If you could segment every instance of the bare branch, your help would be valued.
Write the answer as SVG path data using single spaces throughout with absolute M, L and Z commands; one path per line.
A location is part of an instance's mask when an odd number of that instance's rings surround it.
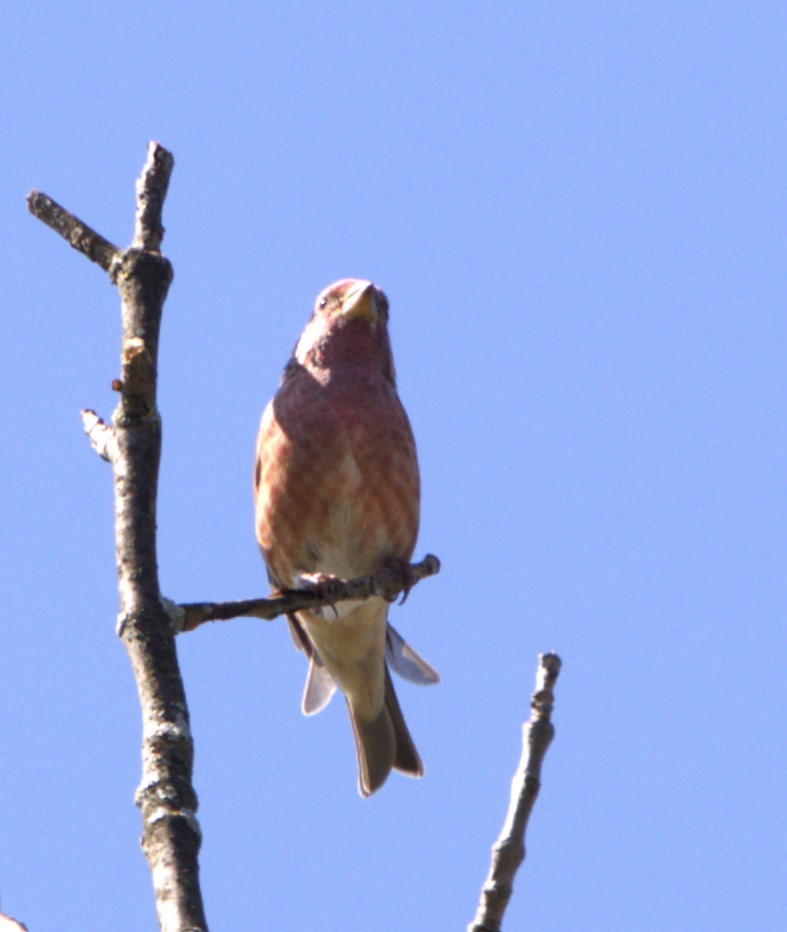
M 162 309 L 172 276 L 171 266 L 158 252 L 132 248 L 124 253 L 115 276 L 122 300 L 122 335 L 120 401 L 114 417 L 118 453 L 114 463 L 116 543 L 122 618 L 121 635 L 135 675 L 143 715 L 142 781 L 135 798 L 143 817 L 142 845 L 153 879 L 159 923 L 163 930 L 206 929 L 198 877 L 198 852 L 202 838 L 196 818 L 197 798 L 192 783 L 193 749 L 186 698 L 168 614 L 161 603 L 156 552 L 156 496 L 161 444 L 161 426 L 156 404 L 158 342 Z M 151 163 L 169 175 L 174 160 L 158 146 L 152 145 L 138 186 L 137 241 L 144 226 L 142 204 L 155 203 L 166 188 Z M 160 247 L 160 222 L 154 244 Z M 146 181 L 151 180 L 151 191 L 146 191 Z
M 153 881 L 159 925 L 166 932 L 202 932 L 207 929 L 200 889 L 198 858 L 201 836 L 196 818 L 197 798 L 192 783 L 193 749 L 185 692 L 179 669 L 170 615 L 161 599 L 156 554 L 156 501 L 162 430 L 156 404 L 157 358 L 161 313 L 173 273 L 170 264 L 159 252 L 162 237 L 161 210 L 173 164 L 172 156 L 155 142 L 149 146 L 147 162 L 138 184 L 134 246 L 122 252 L 47 197 L 34 191 L 27 200 L 31 211 L 108 272 L 120 291 L 122 306 L 121 378 L 115 383 L 121 397 L 110 428 L 93 412 L 83 412 L 83 423 L 96 450 L 112 462 L 114 469 L 116 555 L 122 624 L 118 628 L 132 665 L 143 714 L 142 779 L 135 798 L 143 814 L 142 845 Z
M 110 272 L 113 264 L 120 256 L 120 250 L 86 224 L 43 193 L 33 190 L 27 196 L 28 208 L 30 212 L 69 242 L 71 246 L 102 267 L 105 271 Z
M 512 894 L 514 877 L 525 856 L 525 835 L 527 824 L 540 788 L 540 777 L 543 760 L 554 735 L 551 717 L 554 700 L 553 690 L 562 665 L 557 654 L 547 653 L 540 655 L 536 679 L 536 689 L 531 698 L 531 718 L 523 726 L 523 749 L 519 766 L 513 780 L 509 808 L 501 834 L 492 849 L 490 871 L 482 890 L 476 917 L 468 927 L 468 932 L 499 932 L 505 910 Z
M 136 186 L 137 196 L 137 206 L 133 247 L 151 252 L 159 252 L 164 233 L 162 222 L 162 210 L 174 164 L 174 160 L 171 154 L 156 142 L 150 142 L 148 148 L 148 158 Z
M 171 617 L 178 632 L 192 631 L 207 621 L 228 620 L 238 617 L 254 617 L 269 621 L 284 614 L 320 606 L 329 606 L 336 602 L 364 599 L 379 595 L 389 601 L 395 600 L 402 592 L 407 593 L 417 582 L 440 572 L 440 562 L 436 556 L 429 554 L 420 562 L 415 564 L 395 565 L 391 564 L 384 567 L 375 574 L 346 581 L 332 579 L 329 595 L 307 589 L 287 590 L 270 598 L 213 603 L 194 603 L 177 606 Z
M 90 441 L 93 448 L 101 458 L 108 462 L 113 462 L 117 455 L 117 444 L 113 428 L 105 423 L 92 409 L 86 409 L 80 412 L 84 430 Z

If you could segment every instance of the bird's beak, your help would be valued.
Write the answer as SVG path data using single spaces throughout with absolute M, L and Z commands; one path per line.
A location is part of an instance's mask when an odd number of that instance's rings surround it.
M 376 290 L 374 284 L 368 281 L 359 281 L 345 295 L 342 304 L 341 317 L 347 320 L 358 318 L 366 318 L 376 323 L 378 316 Z

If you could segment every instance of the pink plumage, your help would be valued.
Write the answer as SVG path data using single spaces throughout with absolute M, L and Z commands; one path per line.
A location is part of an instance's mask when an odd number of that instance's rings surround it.
M 397 395 L 393 361 L 387 328 L 388 300 L 371 282 L 343 279 L 324 290 L 284 372 L 280 388 L 264 412 L 258 438 L 255 471 L 256 534 L 273 585 L 281 589 L 320 584 L 324 577 L 350 578 L 375 572 L 391 559 L 410 561 L 418 532 L 420 488 L 415 445 L 408 418 Z M 357 747 L 360 791 L 365 797 L 381 786 L 393 768 L 413 776 L 422 776 L 423 766 L 403 718 L 386 663 L 386 652 L 397 670 L 417 683 L 437 682 L 437 674 L 408 647 L 409 665 L 398 666 L 390 645 L 398 636 L 387 625 L 388 603 L 378 598 L 316 612 L 300 612 L 289 619 L 296 642 L 307 653 L 310 663 L 303 703 L 304 713 L 320 711 L 338 686 L 346 699 Z

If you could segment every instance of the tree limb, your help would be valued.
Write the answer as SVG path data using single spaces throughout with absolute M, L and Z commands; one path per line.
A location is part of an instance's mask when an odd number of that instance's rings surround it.
M 33 190 L 27 196 L 28 208 L 30 212 L 64 238 L 70 245 L 101 266 L 105 271 L 110 272 L 113 262 L 120 257 L 121 251 L 115 246 L 74 215 L 67 211 L 56 202 L 43 193 Z
M 152 875 L 160 927 L 167 932 L 200 932 L 207 929 L 198 878 L 198 854 L 201 838 L 196 816 L 197 798 L 192 785 L 193 746 L 185 693 L 176 655 L 174 631 L 160 596 L 156 556 L 156 500 L 162 429 L 156 403 L 157 351 L 162 308 L 172 277 L 171 265 L 159 252 L 162 237 L 161 210 L 174 163 L 171 154 L 154 142 L 148 146 L 148 159 L 138 182 L 135 235 L 132 247 L 121 251 L 45 195 L 32 191 L 27 200 L 30 211 L 107 272 L 120 291 L 122 307 L 121 379 L 115 384 L 121 396 L 112 430 L 94 414 L 82 417 L 96 451 L 112 461 L 114 470 L 116 555 L 120 601 L 120 633 L 130 659 L 137 684 L 143 718 L 142 781 L 135 797 L 143 818 L 142 846 Z
M 336 602 L 381 596 L 389 601 L 395 600 L 401 592 L 407 593 L 418 581 L 440 572 L 440 562 L 434 555 L 428 554 L 421 562 L 402 566 L 387 565 L 374 574 L 349 580 L 331 580 L 330 593 L 326 594 L 306 589 L 288 590 L 266 599 L 255 599 L 225 602 L 194 603 L 178 605 L 171 604 L 173 625 L 178 632 L 192 631 L 205 622 L 220 620 L 228 620 L 238 617 L 253 617 L 268 620 L 297 611 L 322 606 L 329 606 Z
M 503 916 L 513 891 L 513 881 L 517 871 L 525 857 L 525 835 L 527 824 L 540 788 L 540 777 L 543 760 L 554 735 L 554 729 L 550 721 L 554 700 L 553 690 L 562 665 L 560 659 L 555 653 L 540 654 L 536 680 L 536 689 L 531 698 L 531 718 L 523 726 L 523 749 L 519 766 L 512 782 L 510 803 L 503 829 L 493 848 L 489 875 L 483 887 L 475 919 L 468 927 L 468 932 L 500 932 Z

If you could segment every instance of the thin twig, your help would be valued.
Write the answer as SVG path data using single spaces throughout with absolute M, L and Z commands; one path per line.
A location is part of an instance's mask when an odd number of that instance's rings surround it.
M 512 894 L 514 877 L 525 857 L 525 835 L 527 824 L 540 788 L 540 777 L 543 760 L 554 735 L 554 729 L 550 721 L 554 700 L 553 690 L 562 665 L 557 653 L 540 654 L 536 680 L 536 689 L 531 698 L 531 718 L 523 726 L 523 746 L 520 764 L 512 782 L 510 803 L 503 829 L 493 848 L 489 875 L 483 887 L 475 919 L 468 927 L 468 932 L 499 932 L 505 910 Z
M 110 272 L 112 265 L 119 257 L 121 251 L 89 226 L 46 195 L 33 189 L 26 197 L 29 211 L 65 239 L 70 245 L 101 266 L 105 271 Z
M 178 632 L 192 631 L 207 621 L 229 620 L 238 617 L 253 617 L 265 620 L 271 620 L 279 616 L 301 610 L 330 605 L 336 602 L 365 599 L 378 595 L 391 602 L 419 581 L 440 572 L 440 562 L 436 556 L 429 554 L 420 563 L 402 566 L 389 565 L 372 575 L 360 577 L 346 581 L 332 580 L 329 594 L 325 595 L 307 590 L 290 590 L 269 598 L 233 601 L 184 604 L 176 607 L 173 620 Z
M 135 222 L 135 233 L 132 247 L 150 252 L 159 252 L 164 233 L 162 222 L 162 210 L 174 164 L 173 155 L 156 143 L 149 145 L 148 160 L 136 185 L 137 207 Z
M 113 462 L 117 455 L 117 442 L 113 428 L 104 421 L 91 409 L 86 409 L 80 412 L 84 430 L 97 454 L 107 462 Z

